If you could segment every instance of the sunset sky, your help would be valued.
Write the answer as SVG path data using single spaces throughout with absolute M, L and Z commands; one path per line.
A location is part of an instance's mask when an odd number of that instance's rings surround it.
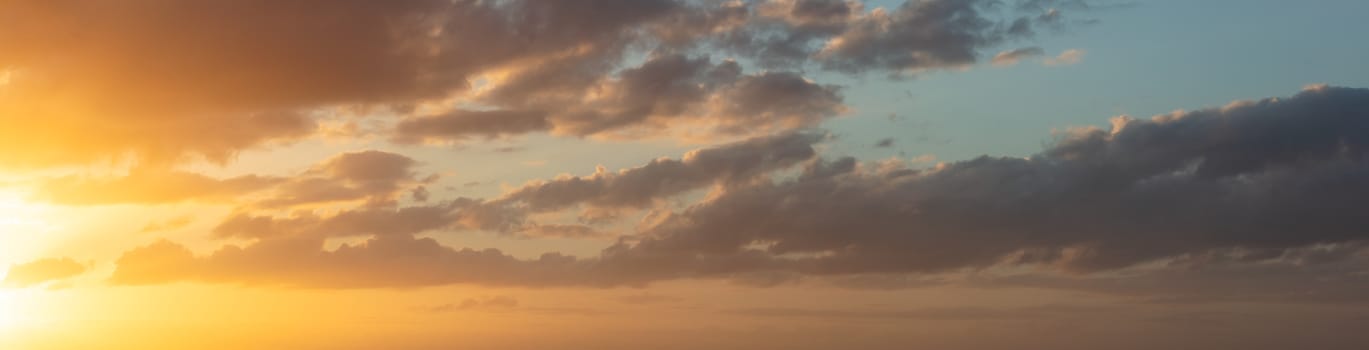
M 0 349 L 948 349 L 952 350 L 1369 349 L 1369 21 L 1369 0 L 1169 0 L 0 0 Z

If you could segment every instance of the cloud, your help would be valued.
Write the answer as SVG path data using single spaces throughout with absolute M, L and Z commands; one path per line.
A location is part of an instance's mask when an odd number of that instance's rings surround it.
M 973 64 L 979 54 L 1007 40 L 1031 37 L 1033 28 L 1060 16 L 1058 9 L 996 7 L 988 0 L 909 1 L 893 9 L 867 10 L 861 1 L 787 0 L 744 2 L 664 0 L 510 1 L 396 0 L 382 3 L 348 0 L 309 5 L 256 1 L 198 1 L 190 3 L 144 0 L 117 2 L 82 0 L 52 4 L 8 3 L 0 7 L 0 64 L 6 76 L 0 95 L 0 123 L 24 126 L 0 130 L 11 151 L 0 153 L 0 163 L 8 167 L 54 167 L 130 158 L 141 163 L 169 164 L 202 158 L 226 163 L 243 150 L 288 143 L 314 136 L 356 137 L 336 129 L 350 120 L 318 120 L 339 110 L 399 119 L 392 138 L 402 142 L 443 141 L 547 131 L 571 136 L 659 137 L 665 125 L 689 124 L 698 134 L 751 135 L 812 125 L 844 112 L 840 95 L 832 85 L 814 82 L 798 73 L 806 66 L 853 74 L 870 71 L 897 74 Z M 706 55 L 720 51 L 767 68 L 764 72 L 741 74 L 737 63 L 708 61 Z M 651 59 L 634 66 L 643 55 Z
M 727 313 L 757 317 L 776 318 L 858 319 L 895 320 L 962 321 L 1006 320 L 1039 322 L 1050 319 L 1087 317 L 1092 316 L 1101 316 L 1118 311 L 1123 308 L 1111 307 L 1084 307 L 1060 305 L 1040 305 L 1042 306 L 1007 308 L 970 307 L 955 307 L 891 310 L 812 309 L 806 308 L 746 308 L 726 310 Z
M 582 205 L 607 216 L 596 218 L 586 217 L 589 224 L 612 220 L 616 209 L 644 209 L 668 197 L 716 184 L 741 184 L 776 170 L 792 167 L 816 156 L 815 144 L 827 138 L 823 133 L 795 132 L 764 137 L 692 151 L 679 160 L 663 158 L 646 165 L 613 173 L 601 168 L 593 175 L 531 182 L 500 197 L 488 200 L 460 199 L 418 206 L 396 207 L 395 196 L 403 194 L 405 188 L 418 188 L 428 180 L 417 179 L 412 167 L 418 163 L 402 155 L 373 151 L 345 153 L 324 161 L 298 176 L 284 181 L 266 197 L 241 208 L 214 228 L 214 236 L 257 239 L 299 235 L 326 237 L 348 237 L 374 235 L 406 235 L 442 229 L 476 229 L 530 237 L 607 238 L 615 234 L 589 225 L 532 221 L 527 215 L 555 211 Z M 261 214 L 261 210 L 312 203 L 354 200 L 366 199 L 364 207 L 331 211 L 296 210 L 288 216 Z
M 408 105 L 441 98 L 468 88 L 469 75 L 582 46 L 625 46 L 631 27 L 679 8 L 678 3 L 662 0 L 636 1 L 606 0 L 571 5 L 540 1 L 508 1 L 502 2 L 403 0 L 379 4 L 366 1 L 340 1 L 321 6 L 255 1 L 212 1 L 189 3 L 143 0 L 115 3 L 80 1 L 57 4 L 5 4 L 0 66 L 14 68 L 0 106 L 0 115 L 45 122 L 9 129 L 0 136 L 26 152 L 0 154 L 6 164 L 46 165 L 90 161 L 132 153 L 143 159 L 175 158 L 187 153 L 222 160 L 239 150 L 278 140 L 300 139 L 316 129 L 306 111 L 338 105 L 383 107 Z M 20 125 L 18 118 L 5 124 Z
M 453 212 L 460 202 L 450 202 L 441 204 L 395 208 L 375 206 L 343 210 L 327 215 L 322 215 L 309 211 L 296 211 L 287 217 L 260 215 L 242 212 L 232 214 L 219 223 L 212 231 L 214 236 L 221 238 L 233 237 L 258 239 L 297 236 L 326 237 L 349 237 L 379 235 L 409 235 L 453 226 L 457 218 Z
M 393 202 L 402 191 L 432 181 L 434 177 L 418 178 L 415 168 L 420 164 L 411 158 L 398 154 L 372 150 L 344 153 L 323 161 L 292 177 L 273 177 L 250 175 L 219 179 L 198 174 L 156 167 L 135 167 L 126 175 L 109 178 L 92 178 L 80 176 L 67 176 L 40 180 L 30 199 L 66 205 L 160 204 L 194 201 L 205 202 L 232 202 L 251 201 L 256 207 L 279 208 L 319 203 L 367 200 L 374 204 Z
M 460 139 L 472 136 L 479 136 L 487 138 L 495 138 L 508 135 L 515 135 L 538 131 L 545 131 L 551 128 L 545 112 L 495 110 L 485 111 L 456 110 L 444 114 L 417 118 L 401 121 L 396 128 L 395 141 L 401 143 L 416 143 L 423 140 L 445 140 Z
M 1005 27 L 981 14 L 993 4 L 987 1 L 965 1 L 938 0 L 934 1 L 908 1 L 892 10 L 878 9 L 851 22 L 845 30 L 825 43 L 813 57 L 826 69 L 844 72 L 859 72 L 876 69 L 898 74 L 937 68 L 949 68 L 968 65 L 975 62 L 979 49 L 996 44 L 1017 33 L 1024 33 L 1031 24 L 1024 19 L 1012 24 L 1018 28 Z
M 721 48 L 754 58 L 765 67 L 797 67 L 813 64 L 824 70 L 855 74 L 873 71 L 899 76 L 935 69 L 960 68 L 976 63 L 980 52 L 1009 40 L 1034 36 L 1036 27 L 1060 28 L 1059 9 L 1025 6 L 1007 11 L 996 2 L 971 0 L 906 1 L 891 9 L 882 7 L 867 10 L 864 2 L 836 0 L 773 0 L 758 3 L 753 19 L 726 32 L 717 41 Z
M 1022 48 L 1004 51 L 1000 52 L 993 57 L 991 61 L 994 66 L 1011 66 L 1017 64 L 1020 60 L 1044 55 L 1044 50 L 1038 47 L 1029 47 L 1025 48 Z
M 156 221 L 152 221 L 146 224 L 138 233 L 147 233 L 165 231 L 180 229 L 189 226 L 194 220 L 193 216 L 178 216 L 166 220 Z
M 732 254 L 761 243 L 770 255 L 808 257 L 810 273 L 926 272 L 989 267 L 1006 262 L 1054 265 L 1069 271 L 1095 271 L 1115 269 L 1164 258 L 1232 247 L 1279 250 L 1366 238 L 1358 227 L 1368 222 L 1354 211 L 1368 187 L 1362 179 L 1367 168 L 1363 150 L 1369 147 L 1363 120 L 1369 109 L 1369 89 L 1327 88 L 1305 91 L 1291 98 L 1240 102 L 1221 108 L 1158 116 L 1149 120 L 1117 119 L 1112 130 L 1075 129 L 1041 154 L 1027 158 L 981 158 L 938 165 L 935 169 L 839 172 L 735 190 L 697 205 L 643 233 L 648 237 L 631 248 L 642 254 Z
M 88 270 L 87 266 L 69 258 L 47 258 L 10 266 L 4 280 L 0 282 L 0 286 L 16 288 L 24 288 L 51 282 L 61 281 L 82 274 Z
M 239 196 L 264 190 L 281 183 L 285 179 L 251 175 L 222 179 L 213 178 L 198 174 L 162 169 L 134 168 L 128 175 L 115 178 L 91 178 L 76 176 L 59 177 L 40 181 L 30 199 L 66 205 L 99 205 L 135 203 L 140 204 L 159 204 L 192 201 L 230 201 Z
M 515 308 L 519 306 L 519 302 L 515 297 L 501 295 L 478 298 L 468 298 L 457 304 L 445 304 L 432 307 L 424 308 L 423 311 L 437 313 L 472 310 L 483 310 L 490 309 L 503 310 Z
M 576 69 L 559 65 L 579 65 L 583 62 L 549 64 L 518 72 L 500 82 L 479 97 L 482 102 L 502 109 L 486 111 L 458 111 L 439 116 L 405 120 L 398 123 L 396 140 L 400 142 L 458 140 L 472 136 L 495 137 L 533 132 L 542 132 L 578 136 L 641 137 L 666 133 L 671 136 L 751 135 L 811 126 L 847 112 L 837 86 L 815 83 L 792 72 L 743 73 L 739 64 L 733 61 L 714 62 L 707 56 L 693 57 L 681 54 L 653 55 L 639 66 L 627 68 L 611 75 L 606 73 L 575 78 L 575 82 L 558 83 L 559 76 Z M 689 129 L 694 135 L 668 134 L 672 129 Z
M 372 150 L 340 154 L 325 160 L 274 188 L 270 197 L 259 201 L 256 205 L 269 208 L 289 207 L 306 204 L 361 200 L 366 200 L 376 204 L 388 203 L 396 199 L 405 189 L 413 188 L 436 179 L 432 177 L 420 179 L 415 168 L 420 164 L 413 159 L 401 154 Z
M 581 223 L 597 224 L 615 221 L 619 210 L 648 209 L 671 197 L 710 186 L 739 186 L 776 171 L 791 168 L 816 157 L 815 145 L 828 137 L 824 134 L 812 132 L 787 132 L 691 151 L 679 159 L 659 158 L 643 166 L 611 172 L 601 166 L 590 176 L 563 176 L 549 180 L 532 181 L 499 197 L 475 204 L 460 206 L 456 214 L 464 227 L 533 237 L 544 236 L 592 238 L 607 237 L 609 233 L 590 226 L 577 224 L 539 223 L 527 218 L 531 214 L 553 212 L 575 207 L 583 208 Z
M 495 250 L 454 249 L 443 246 L 433 239 L 396 236 L 380 236 L 357 245 L 345 244 L 336 250 L 324 251 L 322 238 L 292 237 L 264 240 L 245 247 L 228 246 L 200 258 L 181 245 L 163 241 L 129 251 L 119 258 L 110 282 L 121 285 L 138 285 L 185 281 L 341 288 L 394 287 L 411 287 L 458 283 L 472 283 L 490 285 L 593 285 L 598 283 L 588 276 L 582 263 L 572 257 L 551 253 L 534 260 L 520 260 Z
M 0 65 L 16 69 L 0 103 L 1 116 L 41 121 L 21 128 L 7 128 L 2 137 L 29 151 L 0 153 L 7 164 L 34 164 L 81 162 L 133 152 L 145 158 L 174 157 L 186 152 L 223 160 L 237 150 L 275 140 L 295 139 L 311 132 L 315 125 L 297 109 L 347 102 L 384 102 L 431 96 L 438 90 L 459 86 L 459 81 L 424 81 L 421 62 L 433 59 L 393 37 L 392 33 L 413 33 L 421 27 L 403 16 L 432 8 L 420 1 L 398 1 L 380 5 L 345 0 L 323 8 L 263 2 L 216 1 L 189 3 L 134 1 L 113 4 L 96 1 L 81 1 L 58 4 L 5 4 L 4 9 Z M 21 125 L 16 118 L 5 124 Z
M 680 159 L 660 158 L 640 167 L 611 172 L 601 167 L 593 175 L 564 177 L 548 181 L 535 181 L 507 193 L 494 202 L 499 203 L 520 204 L 533 211 L 555 210 L 582 203 L 608 208 L 645 208 L 657 200 L 716 183 L 741 184 L 773 171 L 793 166 L 816 156 L 815 144 L 825 139 L 825 134 L 796 132 L 756 138 L 689 152 Z
M 682 161 L 659 160 L 641 168 L 529 185 L 499 199 L 537 210 L 554 210 L 579 203 L 601 206 L 637 206 L 718 180 L 723 190 L 677 213 L 669 213 L 593 257 L 578 258 L 552 253 L 536 259 L 518 259 L 493 250 L 452 249 L 433 240 L 410 237 L 416 229 L 388 234 L 374 233 L 368 242 L 326 251 L 319 235 L 289 234 L 197 257 L 171 243 L 159 243 L 124 255 L 114 281 L 132 283 L 180 280 L 342 287 L 410 286 L 455 283 L 533 286 L 622 286 L 685 278 L 717 278 L 774 283 L 796 278 L 900 274 L 929 275 L 1004 267 L 1035 266 L 1050 271 L 1099 276 L 1148 264 L 1217 261 L 1258 264 L 1342 261 L 1355 255 L 1311 249 L 1323 245 L 1345 245 L 1368 239 L 1361 228 L 1369 223 L 1358 210 L 1369 196 L 1369 128 L 1369 90 L 1318 86 L 1291 97 L 1236 102 L 1224 107 L 1162 115 L 1146 120 L 1116 118 L 1111 129 L 1075 128 L 1037 155 L 1025 158 L 983 157 L 914 170 L 895 163 L 860 163 L 851 158 L 819 160 L 810 145 L 818 139 L 802 134 L 766 138 L 690 153 Z M 494 223 L 517 223 L 522 217 L 479 200 L 449 202 L 461 220 L 488 218 Z M 800 160 L 807 164 L 800 173 L 781 176 L 779 171 Z M 467 224 L 471 227 L 500 227 L 494 224 Z
M 616 298 L 619 302 L 636 305 L 672 303 L 683 301 L 683 298 L 664 295 L 652 294 L 643 292 L 645 293 L 638 294 L 626 295 Z
M 1086 51 L 1079 49 L 1069 49 L 1062 52 L 1057 56 L 1043 60 L 1042 63 L 1047 66 L 1059 66 L 1072 65 L 1081 62 L 1086 52 Z
M 1184 305 L 1212 303 L 1329 304 L 1369 304 L 1369 278 L 1363 273 L 1369 264 L 1369 253 L 1363 240 L 1349 243 L 1311 246 L 1272 252 L 1263 252 L 1240 249 L 1228 249 L 1181 256 L 1162 266 L 1134 269 L 1124 274 L 1098 274 L 1081 276 L 1039 275 L 981 276 L 964 281 L 964 285 L 985 288 L 1045 288 L 1074 291 L 1126 298 L 1132 301 L 1151 304 Z M 1321 255 L 1315 259 L 1307 259 L 1307 255 Z

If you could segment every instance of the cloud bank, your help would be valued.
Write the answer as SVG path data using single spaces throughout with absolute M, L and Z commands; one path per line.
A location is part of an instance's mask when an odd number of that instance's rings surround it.
M 752 135 L 812 126 L 846 111 L 839 89 L 802 76 L 807 67 L 853 75 L 874 72 L 897 76 L 976 63 L 981 53 L 1006 41 L 1032 38 L 1033 28 L 1058 25 L 1059 10 L 1030 7 L 1005 7 L 988 0 L 910 1 L 893 8 L 868 8 L 860 1 L 776 0 L 749 2 L 702 0 L 483 1 L 463 0 L 332 1 L 325 4 L 260 1 L 79 1 L 48 3 L 8 2 L 0 6 L 0 64 L 5 80 L 0 85 L 0 123 L 23 126 L 0 130 L 12 151 L 0 152 L 0 167 L 40 168 L 133 158 L 142 163 L 169 164 L 198 158 L 227 163 L 238 152 L 330 133 L 319 117 L 386 116 L 394 140 L 402 142 L 457 142 L 472 137 L 500 137 L 541 131 L 580 137 L 694 137 Z M 746 74 L 736 60 L 754 63 L 764 69 Z M 724 60 L 707 57 L 716 51 L 729 55 Z M 687 133 L 674 132 L 681 124 L 695 130 Z
M 871 275 L 914 276 L 1023 267 L 1057 278 L 1105 278 L 1116 271 L 1166 269 L 1233 267 L 1265 272 L 1322 264 L 1343 264 L 1324 273 L 1355 277 L 1369 219 L 1358 210 L 1369 205 L 1369 90 L 1316 86 L 1291 97 L 1234 102 L 1224 107 L 1160 115 L 1148 119 L 1114 118 L 1110 129 L 1078 128 L 1061 134 L 1055 144 L 1028 158 L 984 157 L 921 169 L 890 163 L 863 163 L 850 158 L 824 159 L 811 146 L 822 138 L 802 133 L 774 136 L 692 152 L 681 160 L 660 160 L 635 169 L 534 183 L 492 200 L 457 199 L 428 220 L 440 224 L 504 202 L 527 210 L 558 210 L 572 205 L 643 206 L 654 198 L 678 196 L 685 189 L 720 184 L 707 198 L 645 226 L 595 256 L 574 257 L 552 252 L 535 259 L 520 259 L 495 250 L 454 249 L 413 234 L 428 229 L 379 224 L 369 241 L 324 251 L 323 235 L 343 229 L 288 230 L 276 237 L 198 257 L 174 243 L 162 242 L 129 252 L 118 262 L 115 283 L 138 284 L 183 280 L 324 287 L 390 287 L 459 283 L 524 286 L 623 286 L 686 278 L 721 278 L 757 281 L 805 277 L 836 278 Z M 1356 286 L 1350 281 L 1329 287 L 1329 293 Z M 798 172 L 787 171 L 789 164 L 803 165 Z

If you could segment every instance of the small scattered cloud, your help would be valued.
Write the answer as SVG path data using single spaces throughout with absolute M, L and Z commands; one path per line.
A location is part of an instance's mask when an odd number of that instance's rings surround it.
M 519 307 L 519 300 L 513 297 L 504 295 L 498 295 L 496 296 L 490 296 L 464 299 L 459 303 L 452 303 L 433 306 L 416 308 L 416 310 L 434 313 L 441 313 L 461 311 L 488 310 L 507 310 Z
M 1047 66 L 1063 66 L 1076 64 L 1082 61 L 1087 52 L 1081 49 L 1069 49 L 1062 52 L 1057 56 L 1043 60 L 1042 63 Z
M 992 58 L 991 63 L 995 66 L 1005 67 L 1015 65 L 1024 59 L 1038 57 L 1044 55 L 1045 51 L 1039 47 L 1029 47 L 1025 48 L 1020 48 L 1011 50 L 1001 51 Z
M 59 282 L 81 274 L 88 270 L 88 266 L 69 258 L 47 258 L 21 264 L 12 265 L 5 276 L 4 280 L 0 282 L 0 287 L 23 288 L 54 282 Z
M 186 215 L 172 218 L 165 220 L 149 222 L 143 228 L 139 230 L 139 233 L 148 233 L 175 230 L 185 227 L 192 223 L 194 219 L 192 216 Z
M 647 293 L 642 293 L 640 294 L 635 294 L 622 296 L 615 298 L 620 302 L 627 304 L 639 305 L 652 304 L 672 303 L 681 301 L 684 299 L 678 297 Z

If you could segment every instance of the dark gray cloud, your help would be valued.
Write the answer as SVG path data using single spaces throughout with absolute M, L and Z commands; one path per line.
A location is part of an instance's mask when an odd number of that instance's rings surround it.
M 1032 37 L 1041 26 L 1057 30 L 1064 28 L 1061 10 L 1086 11 L 1091 9 L 1086 2 L 1077 2 L 1086 6 L 1050 6 L 1046 3 L 1021 4 L 1010 9 L 995 1 L 961 0 L 905 1 L 892 8 L 867 8 L 865 2 L 838 0 L 772 0 L 757 3 L 751 20 L 742 25 L 733 26 L 712 40 L 718 47 L 752 58 L 765 67 L 797 67 L 813 65 L 825 70 L 856 74 L 873 71 L 895 76 L 901 76 L 927 70 L 959 67 L 975 64 L 983 51 L 1011 40 Z
M 402 115 L 395 139 L 405 142 L 552 131 L 569 136 L 659 137 L 663 125 L 685 123 L 714 134 L 763 134 L 781 128 L 811 126 L 845 110 L 834 87 L 804 79 L 798 72 L 807 65 L 849 73 L 872 71 L 892 74 L 972 64 L 978 55 L 1008 38 L 1025 37 L 1045 18 L 1059 18 L 1059 11 L 1085 8 L 994 7 L 989 0 L 910 1 L 893 9 L 868 9 L 860 1 L 786 0 L 747 2 L 667 0 L 505 1 L 458 0 L 332 1 L 324 5 L 250 1 L 199 1 L 191 3 L 143 0 L 114 3 L 84 0 L 49 4 L 8 3 L 0 7 L 0 66 L 10 73 L 0 105 L 5 124 L 25 127 L 0 129 L 0 136 L 20 152 L 0 152 L 0 163 L 8 167 L 43 167 L 87 163 L 131 155 L 147 163 L 173 163 L 201 157 L 225 163 L 243 149 L 294 141 L 320 132 L 314 112 L 335 107 Z M 721 50 L 769 68 L 786 68 L 743 75 L 734 62 L 714 63 L 703 57 Z M 423 117 L 408 114 L 454 98 L 482 106 L 474 110 L 437 111 Z M 638 67 L 632 64 L 642 54 L 656 57 Z
M 482 103 L 503 109 L 488 111 L 461 111 L 445 115 L 405 120 L 398 125 L 396 140 L 403 142 L 425 139 L 450 140 L 471 136 L 491 137 L 540 131 L 579 136 L 639 137 L 671 132 L 673 128 L 692 129 L 696 136 L 765 134 L 769 132 L 812 126 L 847 111 L 837 86 L 817 84 L 793 72 L 771 72 L 744 74 L 739 63 L 729 60 L 717 62 L 706 56 L 693 57 L 682 54 L 662 54 L 650 57 L 639 66 L 623 69 L 612 74 L 597 71 L 590 74 L 577 74 L 583 70 L 567 67 L 602 62 L 556 61 L 519 72 L 501 82 L 480 97 Z
M 813 56 L 824 69 L 853 73 L 876 70 L 889 72 L 894 75 L 930 69 L 961 66 L 976 63 L 980 49 L 996 45 L 1011 37 L 1029 33 L 1030 22 L 1025 19 L 1011 22 L 990 17 L 984 13 L 995 7 L 995 2 L 966 0 L 935 0 L 931 1 L 908 1 L 894 9 L 886 11 L 876 11 L 850 22 L 845 30 L 831 39 Z
M 661 183 L 727 183 L 723 191 L 606 248 L 598 257 L 577 258 L 556 254 L 525 261 L 494 251 L 457 250 L 407 236 L 416 230 L 374 237 L 369 243 L 322 252 L 321 239 L 308 235 L 288 235 L 195 258 L 167 243 L 127 254 L 120 266 L 125 282 L 159 274 L 141 270 L 147 257 L 172 256 L 204 269 L 153 278 L 251 282 L 253 269 L 239 271 L 240 264 L 300 265 L 300 269 L 271 271 L 262 282 L 299 285 L 378 286 L 461 283 L 508 285 L 633 285 L 678 278 L 728 278 L 771 285 L 806 276 L 851 277 L 885 274 L 934 274 L 1008 266 L 1037 266 L 1102 276 L 1143 263 L 1165 263 L 1177 268 L 1221 268 L 1225 263 L 1257 267 L 1286 266 L 1284 275 L 1303 267 L 1355 260 L 1369 219 L 1358 211 L 1369 197 L 1369 90 L 1315 86 L 1289 98 L 1237 102 L 1224 107 L 1163 115 L 1147 120 L 1118 118 L 1111 129 L 1075 129 L 1039 154 L 1028 158 L 980 158 L 918 170 L 891 164 L 860 164 L 850 157 L 829 161 L 814 159 L 811 136 L 781 136 L 691 153 L 682 161 L 659 162 L 615 175 L 562 179 L 512 192 L 503 199 L 549 211 L 577 203 L 640 205 L 648 199 L 684 191 Z M 489 210 L 494 217 L 512 214 L 475 199 L 449 203 L 467 221 L 466 210 Z M 809 160 L 803 171 L 793 176 L 760 176 L 800 160 Z M 616 183 L 624 178 L 669 179 L 705 168 L 716 176 Z M 1330 272 L 1350 276 L 1364 271 L 1361 264 Z M 1345 295 L 1346 284 L 1325 286 L 1328 295 Z M 617 193 L 641 195 L 620 198 Z
M 1291 98 L 1234 103 L 1226 107 L 1160 116 L 1150 120 L 1118 119 L 1112 130 L 1090 129 L 1071 132 L 1041 154 L 1027 158 L 982 158 L 946 164 L 925 171 L 857 172 L 806 177 L 734 191 L 694 207 L 646 232 L 649 237 L 632 248 L 644 254 L 730 254 L 761 243 L 771 255 L 822 256 L 812 259 L 812 273 L 925 272 L 994 266 L 1008 259 L 1021 263 L 1052 264 L 1071 271 L 1094 271 L 1120 268 L 1152 260 L 1231 247 L 1277 250 L 1363 239 L 1366 217 L 1357 212 L 1369 190 L 1364 150 L 1369 144 L 1369 90 L 1324 87 L 1305 91 Z
M 750 139 L 745 141 L 692 151 L 680 159 L 660 158 L 640 167 L 613 172 L 600 168 L 593 175 L 561 178 L 530 183 L 504 195 L 494 202 L 516 204 L 534 211 L 557 210 L 581 203 L 608 208 L 645 208 L 658 200 L 717 183 L 740 185 L 777 170 L 794 166 L 815 157 L 817 153 L 813 146 L 826 138 L 825 134 L 797 132 Z
M 1341 244 L 1321 245 L 1281 250 L 1272 253 L 1238 249 L 1224 249 L 1180 256 L 1163 266 L 1133 270 L 1125 273 L 1102 273 L 1086 275 L 1044 275 L 980 276 L 963 281 L 964 285 L 985 288 L 1043 288 L 1077 291 L 1129 299 L 1135 302 L 1178 306 L 1208 303 L 1338 304 L 1369 304 L 1369 249 L 1365 249 L 1365 240 Z

